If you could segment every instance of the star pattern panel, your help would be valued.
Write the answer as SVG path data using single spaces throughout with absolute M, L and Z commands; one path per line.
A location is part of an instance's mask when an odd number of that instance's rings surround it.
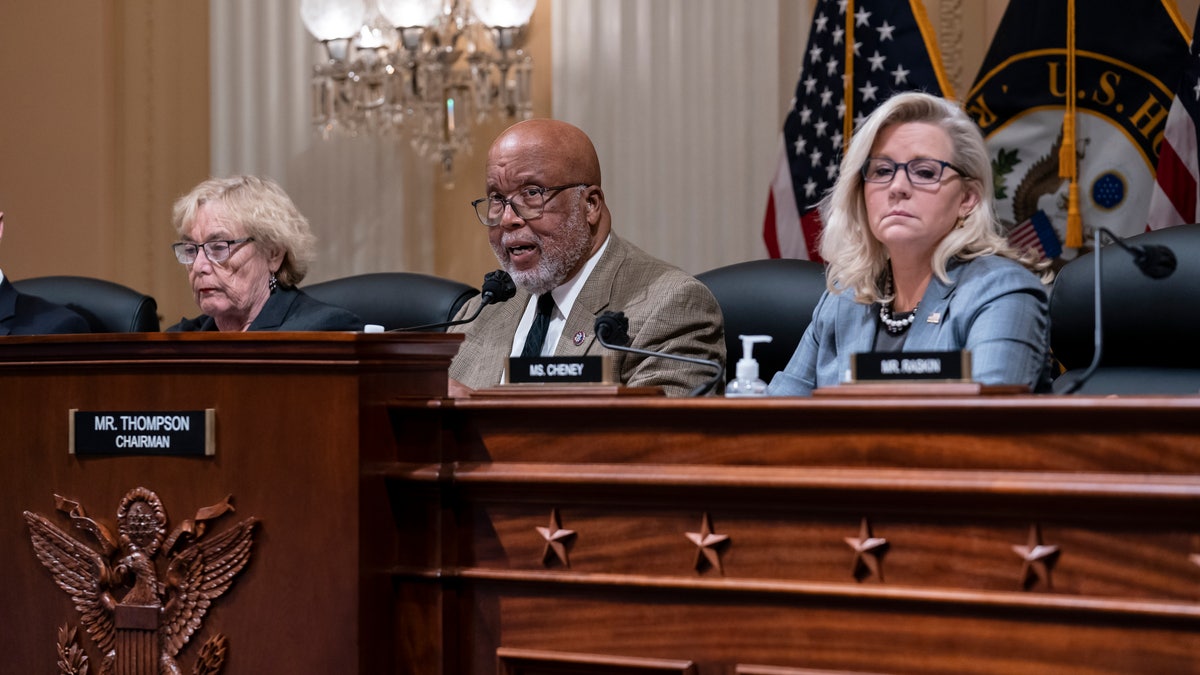
M 1060 548 L 1056 545 L 1047 545 L 1043 543 L 1040 527 L 1035 524 L 1031 527 L 1026 545 L 1013 545 L 1012 550 L 1023 559 L 1020 583 L 1023 590 L 1031 590 L 1041 579 L 1047 589 L 1052 588 L 1051 572 L 1060 554 Z
M 551 567 L 556 561 L 564 567 L 570 568 L 568 548 L 570 544 L 575 538 L 576 532 L 572 530 L 562 528 L 558 508 L 552 508 L 550 516 L 549 526 L 535 528 L 545 541 L 541 559 L 543 567 Z
M 702 517 L 701 532 L 688 532 L 684 535 L 695 544 L 697 548 L 693 566 L 696 571 L 702 573 L 710 567 L 717 570 L 720 575 L 724 573 L 721 557 L 721 553 L 731 544 L 730 536 L 714 533 L 710 516 L 706 511 Z
M 854 550 L 854 557 L 852 565 L 852 576 L 860 583 L 873 576 L 880 582 L 884 581 L 882 560 L 890 545 L 887 540 L 873 535 L 871 526 L 868 518 L 864 517 L 861 523 L 858 537 L 848 537 L 843 540 Z

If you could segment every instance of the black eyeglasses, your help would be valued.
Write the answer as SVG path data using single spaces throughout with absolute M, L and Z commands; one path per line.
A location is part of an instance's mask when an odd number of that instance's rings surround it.
M 517 217 L 523 220 L 531 220 L 541 217 L 546 204 L 554 195 L 547 197 L 547 193 L 554 193 L 571 188 L 588 187 L 589 183 L 576 183 L 550 187 L 528 186 L 522 188 L 509 199 L 498 194 L 494 194 L 471 202 L 481 223 L 489 227 L 495 227 L 501 223 L 506 206 L 510 206 Z
M 961 169 L 948 162 L 929 158 L 914 159 L 907 162 L 899 163 L 887 158 L 869 158 L 861 170 L 864 181 L 871 183 L 887 184 L 891 182 L 899 169 L 903 169 L 910 183 L 917 185 L 928 185 L 940 182 L 945 168 L 951 168 L 965 179 L 970 179 L 969 175 Z
M 171 246 L 180 264 L 190 265 L 195 262 L 202 248 L 209 262 L 220 263 L 227 261 L 230 257 L 234 246 L 243 243 L 253 241 L 252 236 L 238 239 L 210 241 L 200 244 L 185 242 L 176 243 Z

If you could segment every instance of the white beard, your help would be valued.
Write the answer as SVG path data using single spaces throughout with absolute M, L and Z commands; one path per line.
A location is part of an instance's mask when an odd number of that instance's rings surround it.
M 567 280 L 569 273 L 591 252 L 591 232 L 585 217 L 585 205 L 581 203 L 570 214 L 558 233 L 552 239 L 538 237 L 536 243 L 541 252 L 541 259 L 536 267 L 526 270 L 515 270 L 502 245 L 495 253 L 502 266 L 512 277 L 517 286 L 535 295 L 543 294 L 557 287 Z

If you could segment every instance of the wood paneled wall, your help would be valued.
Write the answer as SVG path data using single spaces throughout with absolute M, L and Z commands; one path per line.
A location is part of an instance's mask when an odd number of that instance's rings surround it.
M 9 2 L 0 5 L 0 209 L 5 212 L 6 236 L 0 250 L 0 266 L 12 279 L 62 273 L 106 278 L 156 296 L 167 320 L 174 323 L 182 312 L 196 313 L 185 280 L 167 245 L 175 238 L 170 226 L 170 207 L 175 198 L 208 175 L 208 5 L 204 0 L 95 2 L 75 0 L 65 3 Z

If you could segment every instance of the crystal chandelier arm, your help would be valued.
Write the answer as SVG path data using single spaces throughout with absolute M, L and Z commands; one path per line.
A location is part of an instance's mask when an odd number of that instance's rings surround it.
M 314 125 L 324 137 L 341 136 L 404 134 L 422 156 L 441 164 L 448 184 L 455 156 L 472 148 L 471 125 L 493 114 L 526 119 L 532 114 L 531 59 L 521 50 L 536 0 L 300 0 L 305 25 L 323 47 L 328 57 L 314 67 L 313 90 Z

